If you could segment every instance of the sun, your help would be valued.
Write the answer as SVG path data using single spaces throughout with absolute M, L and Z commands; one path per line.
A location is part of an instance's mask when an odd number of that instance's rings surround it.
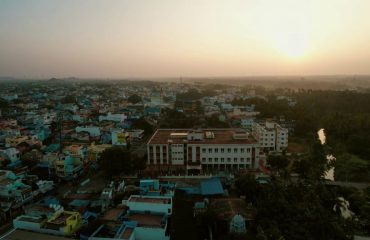
M 277 37 L 276 36 L 273 40 L 275 47 L 278 52 L 286 57 L 293 59 L 298 59 L 302 58 L 306 56 L 309 50 L 309 46 L 307 37 L 300 35 L 290 35 L 286 34 L 288 35 L 281 35 Z

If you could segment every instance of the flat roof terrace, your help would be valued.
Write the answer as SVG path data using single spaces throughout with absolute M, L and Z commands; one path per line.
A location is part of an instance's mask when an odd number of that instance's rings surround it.
M 123 239 L 129 239 L 134 230 L 134 229 L 130 227 L 126 227 L 124 231 L 120 238 Z
M 125 210 L 120 208 L 114 208 L 107 210 L 104 214 L 101 219 L 107 221 L 117 221 L 121 215 L 125 212 Z
M 139 202 L 146 203 L 163 204 L 171 204 L 171 198 L 152 198 L 148 197 L 132 196 L 131 198 L 130 196 L 129 202 Z
M 66 221 L 69 217 L 73 215 L 72 213 L 64 212 L 61 214 L 56 218 L 52 220 L 49 220 L 48 223 L 59 225 L 64 225 Z
M 26 222 L 39 223 L 40 223 L 44 221 L 45 220 L 40 217 L 23 216 L 21 216 L 21 217 L 17 219 L 20 221 Z
M 253 138 L 241 139 L 235 139 L 234 136 L 235 133 L 239 133 L 239 129 L 229 128 L 224 129 L 202 129 L 201 131 L 204 135 L 202 140 L 187 140 L 186 135 L 195 131 L 192 129 L 158 129 L 153 135 L 148 142 L 148 144 L 168 144 L 168 140 L 172 140 L 172 144 L 182 144 L 186 139 L 188 144 L 253 144 L 257 143 Z M 212 138 L 206 138 L 205 135 L 206 132 L 212 132 L 215 136 Z M 177 137 L 182 136 L 184 137 Z
M 9 234 L 2 237 L 2 240 L 19 240 L 28 239 L 47 240 L 68 240 L 69 238 L 62 237 L 49 234 L 39 233 L 28 231 L 17 229 Z
M 162 215 L 145 214 L 137 213 L 133 213 L 128 216 L 128 218 L 132 221 L 136 221 L 138 222 L 138 226 L 155 227 L 161 227 L 161 223 L 164 216 Z

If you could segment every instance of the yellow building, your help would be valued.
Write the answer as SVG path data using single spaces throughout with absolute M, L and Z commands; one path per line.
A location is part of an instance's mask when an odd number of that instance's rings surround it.
M 67 236 L 72 234 L 78 230 L 82 225 L 81 217 L 80 213 L 76 212 L 69 211 L 65 211 L 63 212 L 55 215 L 48 220 L 46 222 L 44 228 L 56 230 L 63 234 Z
M 95 145 L 94 141 L 88 148 L 87 150 L 88 154 L 88 160 L 91 161 L 97 161 L 101 153 L 105 150 L 112 147 L 112 145 L 110 144 L 103 144 Z
M 82 222 L 80 213 L 76 212 L 69 211 L 65 211 L 61 210 L 63 211 L 58 211 L 53 214 L 49 219 L 45 219 L 44 214 L 44 216 L 22 215 L 13 220 L 13 225 L 15 229 L 20 229 L 56 235 L 69 236 L 76 232 L 82 226 Z
M 29 140 L 28 136 L 17 136 L 19 137 L 7 138 L 5 139 L 5 143 L 10 146 L 14 147 L 23 142 L 27 142 Z

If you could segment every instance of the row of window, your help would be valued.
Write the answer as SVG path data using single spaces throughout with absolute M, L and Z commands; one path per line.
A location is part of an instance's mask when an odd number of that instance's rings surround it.
M 173 144 L 170 146 L 175 147 L 183 147 L 183 144 Z
M 183 152 L 172 152 L 172 154 L 183 154 Z
M 248 153 L 250 153 L 251 149 L 249 148 L 225 148 L 227 149 L 223 148 L 208 148 L 208 153 L 220 153 L 218 152 L 223 153 L 226 151 L 228 152 L 226 153 L 231 153 L 233 151 L 235 153 L 239 153 L 237 152 L 244 153 L 246 151 Z M 207 152 L 207 148 L 202 148 L 202 153 L 206 153 Z
M 267 138 L 262 138 L 261 141 L 269 141 L 269 139 Z M 276 139 L 272 138 L 271 137 L 270 141 L 274 141 Z
M 219 159 L 221 163 L 225 162 L 225 158 L 208 158 L 208 162 L 215 162 L 215 163 L 219 162 Z M 240 160 L 240 162 L 244 162 L 246 160 L 248 163 L 251 159 L 249 157 L 247 158 L 233 158 L 234 163 L 235 162 L 239 162 L 237 161 Z M 226 158 L 227 163 L 232 161 L 232 158 Z M 207 158 L 203 157 L 202 160 L 202 162 L 207 162 Z
M 270 135 L 272 138 L 275 134 L 274 133 L 268 134 L 267 133 L 265 134 L 261 133 L 260 136 L 261 137 L 263 137 L 264 134 L 266 138 L 267 137 Z M 284 133 L 280 133 L 281 136 L 284 136 L 286 134 Z

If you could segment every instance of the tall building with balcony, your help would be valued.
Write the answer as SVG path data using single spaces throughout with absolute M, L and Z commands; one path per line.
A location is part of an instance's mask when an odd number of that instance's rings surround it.
M 235 171 L 248 168 L 258 168 L 259 156 L 259 145 L 257 141 L 244 130 L 228 128 L 226 129 L 200 129 L 196 130 L 190 129 L 158 129 L 149 140 L 147 146 L 148 157 L 147 162 L 148 169 L 170 172 L 178 170 L 182 170 L 194 172 L 227 171 Z
M 278 124 L 274 122 L 265 122 L 263 123 L 254 123 L 252 129 L 252 133 L 253 135 L 260 145 L 261 149 L 268 151 L 282 152 L 283 151 L 288 147 L 288 129 L 282 127 Z

